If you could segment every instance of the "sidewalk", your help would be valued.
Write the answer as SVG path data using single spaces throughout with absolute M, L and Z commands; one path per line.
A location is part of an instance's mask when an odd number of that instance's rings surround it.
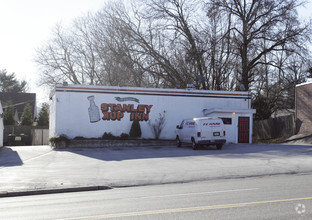
M 225 145 L 221 151 L 215 150 L 215 147 L 195 151 L 186 146 L 178 149 L 174 146 L 148 147 L 141 147 L 95 148 L 91 149 L 83 148 L 77 148 L 58 150 L 53 150 L 48 146 L 35 146 L 5 147 L 0 150 L 0 197 L 7 196 L 60 192 L 106 189 L 110 187 L 120 187 L 198 181 L 214 179 L 251 177 L 268 175 L 306 173 L 312 171 L 312 145 L 257 145 L 239 144 L 237 145 Z

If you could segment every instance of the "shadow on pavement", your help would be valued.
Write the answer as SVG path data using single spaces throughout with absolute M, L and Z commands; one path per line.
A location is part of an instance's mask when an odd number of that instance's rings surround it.
M 106 161 L 118 161 L 138 159 L 163 158 L 186 157 L 206 156 L 209 157 L 245 159 L 260 158 L 265 159 L 269 157 L 290 157 L 304 154 L 305 155 L 312 156 L 312 145 L 296 145 L 262 144 L 255 144 L 251 145 L 247 144 L 225 144 L 222 150 L 217 150 L 215 146 L 203 147 L 197 150 L 192 150 L 191 146 L 183 146 L 180 148 L 173 146 L 145 147 L 137 147 L 129 148 L 131 147 L 107 148 L 81 148 L 59 149 L 54 150 L 60 152 L 64 151 L 69 152 L 83 156 Z
M 23 165 L 23 163 L 20 157 L 17 152 L 9 148 L 3 147 L 5 148 L 0 149 L 0 167 L 17 166 Z

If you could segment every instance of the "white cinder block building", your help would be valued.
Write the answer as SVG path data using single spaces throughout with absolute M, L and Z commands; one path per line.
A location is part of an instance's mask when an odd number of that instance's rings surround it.
M 3 110 L 2 105 L 0 100 L 0 147 L 3 147 L 4 131 L 3 115 Z
M 175 131 L 176 125 L 180 124 L 182 120 L 188 118 L 208 116 L 222 118 L 226 126 L 227 138 L 227 143 L 252 143 L 252 137 L 253 115 L 256 111 L 251 108 L 251 94 L 246 92 L 212 91 L 202 90 L 162 89 L 125 87 L 85 86 L 81 85 L 56 85 L 50 96 L 50 137 L 58 135 L 66 135 L 71 138 L 79 136 L 87 138 L 97 138 L 102 136 L 106 132 L 110 132 L 117 137 L 122 133 L 129 133 L 133 120 L 138 118 L 142 132 L 142 138 L 155 138 L 154 134 L 148 122 L 154 123 L 160 114 L 165 114 L 165 125 L 159 139 L 175 139 Z

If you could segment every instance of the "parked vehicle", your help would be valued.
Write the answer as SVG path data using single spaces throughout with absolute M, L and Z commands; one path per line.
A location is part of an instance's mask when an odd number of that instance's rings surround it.
M 220 118 L 201 117 L 201 118 L 186 119 L 182 121 L 180 125 L 177 125 L 175 130 L 176 136 L 176 141 L 177 147 L 180 147 L 183 143 L 188 144 L 192 144 L 192 148 L 195 150 L 201 145 L 216 145 L 217 149 L 221 150 L 224 143 L 226 143 L 225 130 L 223 122 Z

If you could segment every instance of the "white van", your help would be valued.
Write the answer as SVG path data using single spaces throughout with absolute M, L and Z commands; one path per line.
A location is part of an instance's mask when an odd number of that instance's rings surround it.
M 184 143 L 191 143 L 194 150 L 198 148 L 199 145 L 216 145 L 217 149 L 221 150 L 224 143 L 226 143 L 225 132 L 223 121 L 220 118 L 202 117 L 200 118 L 186 119 L 182 121 L 180 125 L 177 125 L 175 132 L 176 132 L 176 143 L 178 148 Z

